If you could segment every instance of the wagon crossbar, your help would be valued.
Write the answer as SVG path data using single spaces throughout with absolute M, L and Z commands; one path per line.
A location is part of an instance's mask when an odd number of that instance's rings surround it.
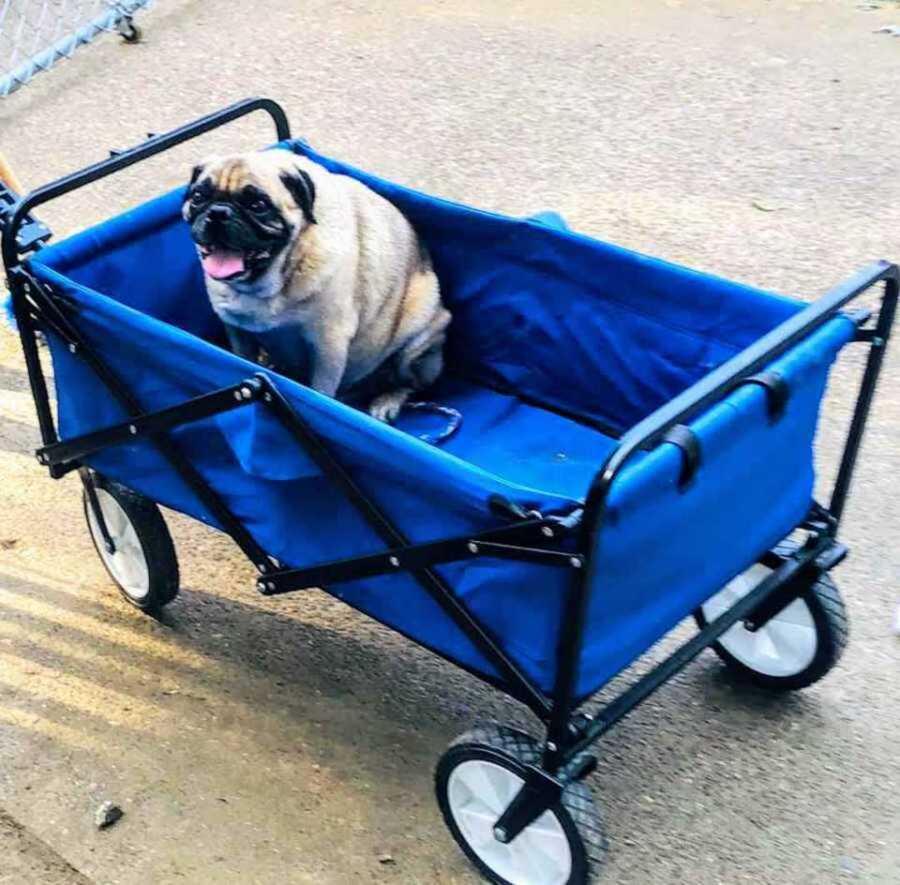
M 413 570 L 438 564 L 485 557 L 530 562 L 542 565 L 579 569 L 583 567 L 583 556 L 544 546 L 535 546 L 563 534 L 557 521 L 550 519 L 534 519 L 479 533 L 389 549 L 382 553 L 331 561 L 304 568 L 273 572 L 258 579 L 258 589 L 265 595 L 277 595 L 301 589 L 334 584 L 404 570 Z
M 64 473 L 79 466 L 79 460 L 108 447 L 134 441 L 138 437 L 156 434 L 174 429 L 179 426 L 223 413 L 256 401 L 261 396 L 262 386 L 255 377 L 239 383 L 158 411 L 130 418 L 118 424 L 42 447 L 36 450 L 37 460 L 43 465 L 50 467 L 62 466 Z

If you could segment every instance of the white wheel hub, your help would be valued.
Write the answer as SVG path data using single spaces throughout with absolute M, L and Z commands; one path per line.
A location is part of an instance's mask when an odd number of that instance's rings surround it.
M 572 856 L 568 838 L 556 815 L 548 810 L 507 845 L 498 841 L 493 832 L 494 825 L 523 785 L 523 779 L 503 766 L 484 760 L 466 760 L 454 768 L 449 778 L 447 786 L 449 805 L 454 821 L 473 852 L 496 874 L 514 885 L 565 885 L 571 876 Z
M 803 599 L 796 599 L 762 627 L 752 632 L 741 623 L 734 624 L 719 640 L 720 645 L 743 665 L 760 674 L 773 677 L 790 677 L 803 672 L 814 660 L 818 646 L 817 629 L 811 612 Z M 707 623 L 713 621 L 756 587 L 771 574 L 771 569 L 761 564 L 756 564 L 733 580 L 701 607 Z
M 115 548 L 114 552 L 110 553 L 105 544 L 104 539 L 92 507 L 88 502 L 87 510 L 89 527 L 101 557 L 109 572 L 127 595 L 136 600 L 142 600 L 149 592 L 149 570 L 142 546 L 134 528 L 126 513 L 113 496 L 104 489 L 96 487 L 95 491 L 107 530 Z

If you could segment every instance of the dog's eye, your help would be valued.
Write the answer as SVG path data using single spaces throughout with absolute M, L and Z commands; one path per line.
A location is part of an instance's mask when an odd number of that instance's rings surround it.
M 250 202 L 249 207 L 252 212 L 257 213 L 262 213 L 268 210 L 268 204 L 265 200 L 257 198 Z

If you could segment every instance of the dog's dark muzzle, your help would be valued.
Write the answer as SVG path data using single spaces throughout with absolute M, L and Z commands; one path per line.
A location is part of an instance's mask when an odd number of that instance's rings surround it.
M 252 225 L 232 206 L 222 203 L 212 205 L 196 218 L 192 226 L 192 234 L 194 239 L 200 246 L 229 249 L 239 251 L 247 251 L 263 247 L 268 239 L 253 229 Z
M 205 215 L 205 220 L 207 225 L 218 225 L 225 226 L 234 220 L 236 216 L 235 210 L 232 206 L 222 203 L 218 203 L 210 206 Z
M 254 218 L 239 208 L 224 202 L 217 202 L 212 204 L 196 216 L 192 224 L 192 236 L 199 245 L 248 251 L 273 248 L 278 249 L 286 242 L 289 232 L 286 225 L 279 219 L 277 223 L 266 223 Z
M 200 250 L 204 268 L 208 275 L 218 279 L 249 281 L 263 274 L 288 241 L 289 229 L 282 219 L 259 219 L 238 205 L 219 198 L 195 214 L 191 222 L 191 235 Z

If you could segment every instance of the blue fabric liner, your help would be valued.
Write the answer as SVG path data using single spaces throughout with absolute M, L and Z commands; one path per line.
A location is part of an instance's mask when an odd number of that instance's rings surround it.
M 634 253 L 573 232 L 553 213 L 521 220 L 469 208 L 407 189 L 320 156 L 298 142 L 293 146 L 335 171 L 356 176 L 400 207 L 428 243 L 453 320 L 445 375 L 426 398 L 462 412 L 460 430 L 438 448 L 416 438 L 439 428 L 440 416 L 410 412 L 393 428 L 276 374 L 272 378 L 291 403 L 325 439 L 361 485 L 414 542 L 489 529 L 498 523 L 486 504 L 493 493 L 546 513 L 567 511 L 582 501 L 597 470 L 616 444 L 616 436 L 800 309 L 793 301 Z M 597 563 L 577 687 L 579 697 L 595 691 L 804 518 L 812 497 L 814 428 L 829 366 L 853 333 L 852 322 L 839 316 L 773 363 L 791 389 L 786 414 L 771 424 L 760 387 L 743 386 L 694 421 L 704 461 L 692 485 L 679 492 L 680 451 L 667 443 L 634 459 L 613 487 L 607 521 L 593 544 Z M 73 299 L 80 330 L 150 412 L 245 379 L 258 368 L 226 351 L 222 327 L 208 305 L 198 261 L 180 212 L 181 188 L 44 250 L 32 262 L 34 273 Z M 294 568 L 384 549 L 377 538 L 283 429 L 257 405 L 177 428 L 173 437 L 269 555 Z M 456 593 L 529 676 L 548 693 L 554 686 L 562 607 L 573 573 L 545 566 L 481 559 L 439 567 Z M 334 595 L 472 671 L 497 679 L 495 670 L 419 586 L 406 575 L 391 575 L 329 588 Z M 90 456 L 91 466 L 164 504 L 216 526 L 215 520 L 147 441 L 137 440 Z M 126 417 L 90 370 L 50 334 L 63 439 L 103 427 Z M 608 435 L 563 414 L 582 416 L 609 427 Z

